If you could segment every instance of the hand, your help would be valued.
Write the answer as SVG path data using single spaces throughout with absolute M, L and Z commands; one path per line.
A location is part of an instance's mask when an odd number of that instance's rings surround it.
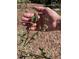
M 30 29 L 30 30 L 34 30 L 33 31 L 38 29 L 40 25 L 41 26 L 42 26 L 44 22 L 44 18 L 46 18 L 42 16 L 44 15 L 49 16 L 50 20 L 49 18 L 48 24 L 49 30 L 53 30 L 56 29 L 57 25 L 57 21 L 60 20 L 60 16 L 53 10 L 49 8 L 43 7 L 33 7 L 39 12 L 37 13 L 41 13 L 40 17 L 38 22 L 34 23 L 33 23 L 30 21 L 32 17 L 33 15 L 34 17 L 34 13 L 24 13 L 23 18 L 22 16 L 22 21 L 23 25 L 25 25 L 31 28 Z

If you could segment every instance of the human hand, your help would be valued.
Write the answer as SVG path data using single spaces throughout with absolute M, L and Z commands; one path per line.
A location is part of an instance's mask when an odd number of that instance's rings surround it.
M 48 27 L 49 27 L 49 30 L 53 30 L 56 29 L 57 26 L 57 21 L 60 20 L 60 16 L 53 10 L 49 8 L 46 8 L 46 7 L 34 7 L 38 11 L 38 14 L 40 14 L 40 18 L 38 18 L 40 20 L 35 23 L 33 23 L 31 22 L 31 19 L 34 16 L 34 13 L 24 13 L 23 17 L 22 17 L 22 21 L 24 25 L 25 25 L 27 26 L 30 27 L 30 30 L 37 30 L 39 28 L 39 26 L 42 26 L 44 22 L 44 19 L 45 17 L 42 17 L 42 15 L 46 15 L 49 16 L 50 19 L 49 19 L 48 25 L 49 24 Z M 40 13 L 41 13 L 41 14 Z

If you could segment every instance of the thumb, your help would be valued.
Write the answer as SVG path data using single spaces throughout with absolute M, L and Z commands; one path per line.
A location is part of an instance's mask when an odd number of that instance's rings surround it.
M 33 7 L 33 8 L 40 12 L 44 12 L 45 8 L 46 7 L 41 6 L 43 7 L 38 7 L 37 6 Z

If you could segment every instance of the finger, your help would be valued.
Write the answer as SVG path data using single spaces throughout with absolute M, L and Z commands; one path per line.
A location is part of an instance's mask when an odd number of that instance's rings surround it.
M 34 16 L 34 13 L 24 13 L 23 16 L 28 18 L 32 18 L 30 17 Z
M 24 26 L 26 26 L 26 22 L 21 21 L 23 22 L 20 23 Z
M 35 27 L 38 25 L 36 23 L 32 23 L 32 26 Z
M 38 7 L 37 6 L 33 7 L 33 8 L 40 12 L 43 12 L 45 9 L 45 7 Z
M 22 25 L 27 26 L 32 26 L 32 24 L 33 23 L 29 22 L 22 21 L 22 23 L 21 21 Z
M 33 27 L 33 26 L 28 29 L 32 31 L 36 30 L 36 27 Z
M 29 21 L 29 18 L 23 17 L 22 18 L 22 22 L 21 20 L 22 25 L 24 25 L 25 27 L 26 23 L 30 22 Z
M 22 21 L 29 21 L 30 19 L 31 18 L 23 17 L 22 16 Z
M 21 22 L 24 27 L 26 24 L 27 23 Z

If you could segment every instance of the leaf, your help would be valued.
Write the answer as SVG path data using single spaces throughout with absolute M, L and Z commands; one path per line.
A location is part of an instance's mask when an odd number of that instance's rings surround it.
M 37 16 L 33 16 L 31 20 L 34 24 L 37 20 Z

